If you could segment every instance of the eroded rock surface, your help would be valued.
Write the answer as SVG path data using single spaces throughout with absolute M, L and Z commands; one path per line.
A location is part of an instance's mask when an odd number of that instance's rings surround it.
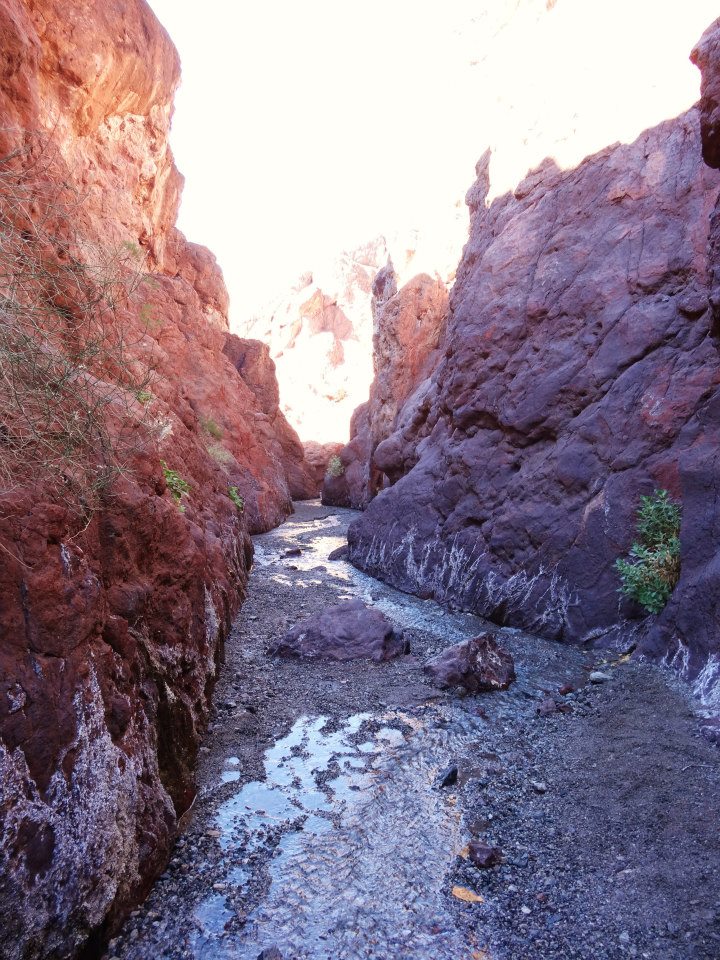
M 448 648 L 425 665 L 425 669 L 436 685 L 445 689 L 459 687 L 470 693 L 484 692 L 507 689 L 515 678 L 514 662 L 511 655 L 500 647 L 490 634 L 483 634 Z
M 42 195 L 72 194 L 72 234 L 59 234 L 42 256 L 83 258 L 83 251 L 101 249 L 123 264 L 130 250 L 135 265 L 128 279 L 139 286 L 133 305 L 118 303 L 116 319 L 127 333 L 126 363 L 152 369 L 150 389 L 124 401 L 144 421 L 127 468 L 97 511 L 79 517 L 41 478 L 1 491 L 0 552 L 0 955 L 9 958 L 74 956 L 99 931 L 112 925 L 143 896 L 168 856 L 178 818 L 194 798 L 193 767 L 225 635 L 242 598 L 253 553 L 247 529 L 268 529 L 291 511 L 288 459 L 299 468 L 303 450 L 275 431 L 256 390 L 241 377 L 223 351 L 227 338 L 227 292 L 213 255 L 187 241 L 174 227 L 182 180 L 172 161 L 167 135 L 179 70 L 177 52 L 143 0 L 115 0 L 97 5 L 84 0 L 9 0 L 0 11 L 0 147 L 3 214 L 8 210 L 8 183 L 38 190 L 22 216 L 43 216 Z M 181 503 L 174 501 L 161 460 L 188 486 Z M 72 303 L 62 306 L 70 327 Z
M 711 298 L 708 248 L 720 177 L 702 161 L 701 115 L 694 109 L 643 133 L 634 143 L 611 146 L 567 171 L 547 159 L 511 192 L 486 205 L 489 156 L 478 163 L 478 180 L 468 193 L 472 227 L 453 291 L 442 357 L 421 399 L 409 402 L 375 460 L 393 485 L 379 494 L 348 533 L 353 563 L 398 587 L 559 639 L 609 642 L 619 630 L 627 642 L 640 639 L 645 652 L 677 658 L 709 704 L 720 645 L 714 612 L 714 546 L 720 365 Z M 619 598 L 615 561 L 632 543 L 639 496 L 662 486 L 683 503 L 682 574 L 673 600 L 655 622 Z M 704 80 L 703 132 L 713 134 L 711 82 Z M 702 42 L 698 56 L 717 71 L 712 33 Z
M 286 633 L 274 651 L 276 655 L 309 659 L 324 658 L 341 661 L 367 658 L 378 662 L 387 661 L 408 652 L 409 643 L 403 632 L 399 630 L 379 611 L 368 608 L 359 598 L 332 606 L 303 621 Z

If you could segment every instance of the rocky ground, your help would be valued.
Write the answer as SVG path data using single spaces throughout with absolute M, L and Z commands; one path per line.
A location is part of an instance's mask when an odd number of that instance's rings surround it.
M 518 679 L 506 692 L 462 697 L 433 688 L 421 668 L 427 657 L 488 627 L 475 617 L 447 613 L 431 602 L 400 594 L 327 555 L 342 542 L 352 512 L 301 504 L 288 524 L 258 538 L 248 601 L 227 646 L 224 670 L 215 697 L 217 715 L 206 738 L 198 776 L 200 789 L 169 865 L 148 898 L 106 950 L 107 960 L 265 959 L 492 960 L 651 958 L 655 960 L 708 960 L 720 956 L 720 847 L 717 750 L 701 734 L 686 691 L 654 666 L 625 659 L 600 664 L 585 652 L 503 629 L 494 632 L 515 658 Z M 340 600 L 360 596 L 410 634 L 411 653 L 387 663 L 285 660 L 267 654 L 288 627 Z M 500 863 L 481 870 L 467 857 L 473 839 L 500 849 Z M 458 779 L 441 788 L 437 778 L 456 765 Z

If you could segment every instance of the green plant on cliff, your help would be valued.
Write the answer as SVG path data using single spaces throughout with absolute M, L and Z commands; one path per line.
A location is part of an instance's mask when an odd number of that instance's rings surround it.
M 182 498 L 190 492 L 190 484 L 180 476 L 178 472 L 168 467 L 167 463 L 161 459 L 161 464 L 166 483 L 173 499 L 183 513 L 185 508 L 182 504 Z
M 245 504 L 243 497 L 239 495 L 237 486 L 228 486 L 228 495 L 237 508 L 238 512 L 243 513 Z
M 145 333 L 136 326 L 136 295 L 144 279 L 135 250 L 122 243 L 105 246 L 88 239 L 91 229 L 84 232 L 82 200 L 69 184 L 63 162 L 47 143 L 35 142 L 0 159 L 0 504 L 30 484 L 41 483 L 44 495 L 63 502 L 85 521 L 100 504 L 115 476 L 128 471 L 133 455 L 147 443 L 153 427 L 146 403 L 154 377 L 140 345 Z
M 642 496 L 640 506 L 637 512 L 637 532 L 639 539 L 632 544 L 628 559 L 618 559 L 615 565 L 621 580 L 620 592 L 638 602 L 650 613 L 657 614 L 664 608 L 679 578 L 680 570 L 680 539 L 681 506 L 671 500 L 666 490 L 656 490 L 651 496 Z
M 207 417 L 201 417 L 201 426 L 210 436 L 219 441 L 223 436 L 223 430 L 213 418 Z
M 344 471 L 344 466 L 339 456 L 338 455 L 334 455 L 329 458 L 326 473 L 328 477 L 337 478 L 343 475 Z

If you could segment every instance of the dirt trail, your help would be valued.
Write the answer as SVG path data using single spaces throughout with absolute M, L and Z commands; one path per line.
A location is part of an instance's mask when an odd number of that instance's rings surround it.
M 425 657 L 488 626 L 473 616 L 449 614 L 433 603 L 400 594 L 327 555 L 342 543 L 352 513 L 302 503 L 286 525 L 256 539 L 256 562 L 248 601 L 230 639 L 216 696 L 217 716 L 208 734 L 199 769 L 199 794 L 168 869 L 105 955 L 120 960 L 255 960 L 261 955 L 297 960 L 535 960 L 600 960 L 631 957 L 683 960 L 720 958 L 720 777 L 717 750 L 703 739 L 683 688 L 647 664 L 619 663 L 607 666 L 611 679 L 597 686 L 586 682 L 595 661 L 585 653 L 512 631 L 495 631 L 516 659 L 518 681 L 505 693 L 461 698 L 440 693 L 429 685 L 421 669 Z M 266 651 L 290 624 L 351 595 L 371 602 L 412 635 L 412 654 L 390 663 L 298 663 L 271 659 Z M 461 855 L 472 837 L 484 837 L 504 850 L 503 864 L 481 872 Z M 581 688 L 563 699 L 571 712 L 539 716 L 537 706 L 567 683 Z M 452 762 L 460 768 L 458 784 L 438 790 L 435 777 Z M 483 900 L 469 904 L 452 895 L 453 886 L 469 889 Z

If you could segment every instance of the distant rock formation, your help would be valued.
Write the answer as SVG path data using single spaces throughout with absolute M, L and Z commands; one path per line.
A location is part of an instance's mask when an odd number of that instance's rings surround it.
M 394 481 L 391 439 L 402 410 L 404 418 L 412 418 L 429 384 L 429 377 L 439 360 L 438 347 L 444 331 L 448 308 L 448 291 L 442 280 L 421 273 L 398 290 L 391 265 L 378 273 L 373 285 L 372 311 L 374 323 L 373 346 L 374 380 L 370 387 L 370 400 L 356 410 L 351 421 L 351 441 L 340 453 L 338 469 L 326 476 L 322 494 L 323 503 L 363 509 L 388 480 Z
M 720 705 L 716 681 L 720 659 L 716 571 L 720 361 L 717 336 L 717 210 L 720 176 L 701 161 L 717 162 L 718 24 L 706 33 L 693 56 L 704 71 L 702 106 L 643 133 L 634 143 L 610 146 L 565 172 L 549 159 L 530 172 L 514 191 L 487 203 L 489 156 L 478 164 L 477 181 L 467 195 L 472 226 L 451 296 L 450 314 L 434 374 L 398 413 L 391 402 L 388 419 L 397 425 L 372 455 L 387 484 L 349 530 L 350 558 L 357 566 L 403 589 L 550 637 L 589 643 L 638 642 L 643 651 L 681 665 L 707 703 Z M 664 487 L 683 505 L 681 579 L 665 611 L 655 619 L 619 596 L 615 561 L 632 543 L 639 496 Z M 392 351 L 379 362 L 390 372 Z
M 275 363 L 280 384 L 282 410 L 303 441 L 332 442 L 344 440 L 352 412 L 366 396 L 372 375 L 371 354 L 372 318 L 369 310 L 373 278 L 387 260 L 388 254 L 384 238 L 376 239 L 344 255 L 324 270 L 305 273 L 292 289 L 247 323 L 241 333 L 269 344 L 271 356 Z

